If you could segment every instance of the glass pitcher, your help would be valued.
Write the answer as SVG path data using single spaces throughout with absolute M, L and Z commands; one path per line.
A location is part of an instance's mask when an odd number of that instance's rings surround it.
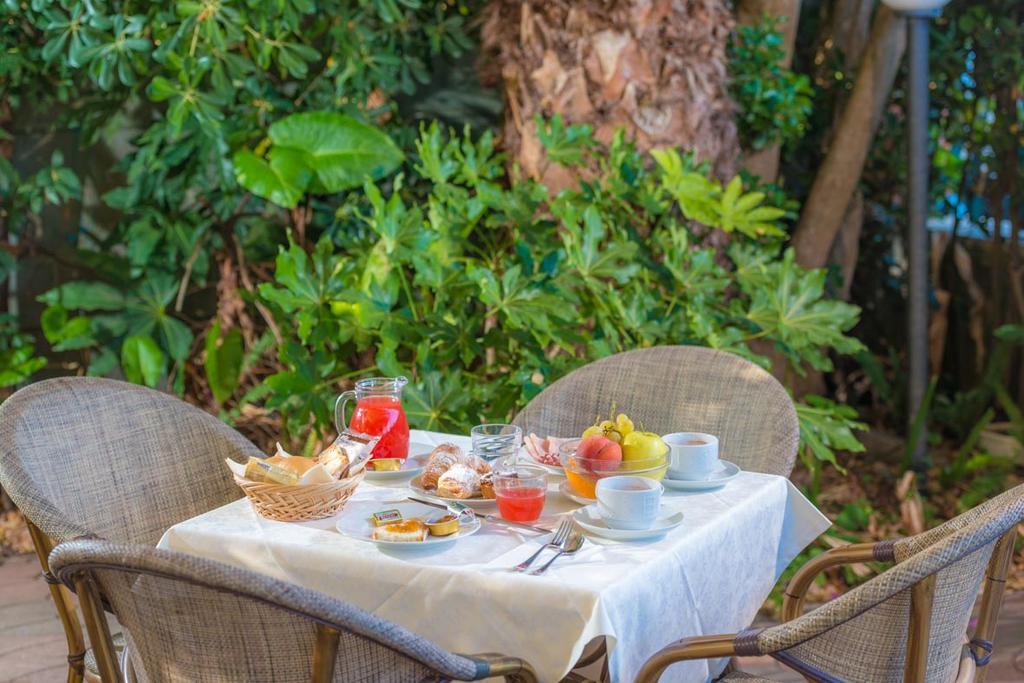
M 406 415 L 401 404 L 401 393 L 408 380 L 403 376 L 394 378 L 378 377 L 363 379 L 356 382 L 355 389 L 342 393 L 337 399 L 335 409 L 335 422 L 339 432 L 347 428 L 368 435 L 382 437 L 372 451 L 371 458 L 395 458 L 404 459 L 408 456 L 409 440 L 409 429 Z M 345 406 L 350 399 L 357 401 L 351 421 L 345 425 Z

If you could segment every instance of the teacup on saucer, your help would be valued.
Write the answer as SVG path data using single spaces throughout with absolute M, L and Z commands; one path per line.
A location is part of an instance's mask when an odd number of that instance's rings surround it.
M 721 470 L 722 466 L 719 456 L 719 439 L 711 434 L 688 432 L 680 432 L 664 435 L 663 440 L 670 447 L 668 476 L 677 480 L 706 480 Z

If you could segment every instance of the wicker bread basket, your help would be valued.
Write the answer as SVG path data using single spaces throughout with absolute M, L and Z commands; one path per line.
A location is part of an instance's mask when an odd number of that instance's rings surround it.
M 365 471 L 361 469 L 357 474 L 341 480 L 322 484 L 294 485 L 282 485 L 254 482 L 235 476 L 235 480 L 261 516 L 278 521 L 305 521 L 321 519 L 331 516 L 341 511 L 364 477 Z

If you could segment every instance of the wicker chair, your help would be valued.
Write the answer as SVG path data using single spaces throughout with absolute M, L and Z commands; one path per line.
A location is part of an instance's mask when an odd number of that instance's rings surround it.
M 99 378 L 62 378 L 38 382 L 20 390 L 0 405 L 0 485 L 25 514 L 40 563 L 51 584 L 51 592 L 66 633 L 69 650 L 68 682 L 82 681 L 86 656 L 81 627 L 71 596 L 49 576 L 47 557 L 54 544 L 84 535 L 95 535 L 117 541 L 155 545 L 168 526 L 239 498 L 237 487 L 225 473 L 224 457 L 244 460 L 250 455 L 261 455 L 256 447 L 214 417 L 174 397 L 131 384 Z
M 114 656 L 98 599 L 97 586 L 108 596 L 114 612 L 134 637 L 129 662 L 138 681 L 184 682 L 259 681 L 369 682 L 447 680 L 475 680 L 498 676 L 525 683 L 537 681 L 531 666 L 519 659 L 490 654 L 466 656 L 450 653 L 396 625 L 336 599 L 311 590 L 225 564 L 172 551 L 86 539 L 59 544 L 50 557 L 51 568 L 61 581 L 78 592 L 105 683 L 121 680 L 121 667 Z
M 661 346 L 616 354 L 581 367 L 558 380 L 531 401 L 513 420 L 527 433 L 557 436 L 578 435 L 599 416 L 607 416 L 612 407 L 628 413 L 644 429 L 655 432 L 696 431 L 714 434 L 719 437 L 722 456 L 747 470 L 788 476 L 793 468 L 799 439 L 799 427 L 793 403 L 783 386 L 765 370 L 734 354 L 695 346 Z
M 638 676 L 638 683 L 654 683 L 671 663 L 696 659 L 769 655 L 814 681 L 943 683 L 968 679 L 977 668 L 976 681 L 984 680 L 987 663 L 992 651 L 996 624 L 1018 524 L 1024 519 L 1024 484 L 932 530 L 910 538 L 844 547 L 825 553 L 800 571 L 788 584 L 783 624 L 762 629 L 748 629 L 738 634 L 691 637 L 664 648 L 649 659 Z M 826 567 L 874 560 L 896 564 L 861 586 L 801 616 L 803 596 L 815 575 Z M 975 634 L 968 636 L 968 623 L 983 577 L 985 582 Z M 721 680 L 768 680 L 737 672 L 725 675 Z

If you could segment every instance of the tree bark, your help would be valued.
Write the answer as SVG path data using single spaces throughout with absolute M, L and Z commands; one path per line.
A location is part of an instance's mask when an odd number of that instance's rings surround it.
M 567 124 L 590 124 L 598 141 L 609 142 L 617 129 L 624 128 L 642 150 L 668 146 L 692 149 L 699 160 L 709 161 L 716 175 L 723 178 L 734 175 L 739 152 L 734 119 L 734 106 L 727 92 L 726 42 L 733 27 L 733 14 L 726 0 L 491 0 L 482 15 L 481 40 L 483 51 L 481 70 L 485 82 L 501 85 L 506 99 L 502 144 L 512 162 L 526 175 L 541 180 L 552 191 L 577 185 L 578 169 L 569 170 L 548 161 L 534 119 L 561 114 Z
M 839 294 L 842 299 L 849 300 L 852 281 L 859 255 L 859 243 L 864 221 L 864 193 L 858 190 L 854 194 L 849 206 L 845 210 L 842 222 L 829 256 L 829 261 L 839 265 L 839 269 L 842 279 L 842 284 Z
M 880 7 L 876 12 L 867 46 L 857 74 L 853 90 L 842 114 L 834 137 L 824 161 L 816 176 L 793 237 L 793 242 L 798 262 L 803 266 L 816 268 L 825 266 L 832 246 L 861 175 L 868 152 L 890 93 L 905 47 L 905 21 L 886 7 Z
M 781 63 L 785 67 L 789 67 L 792 61 L 798 26 L 801 0 L 741 0 L 738 4 L 736 12 L 737 24 L 749 26 L 759 24 L 764 15 L 787 18 L 780 27 L 782 31 L 782 43 L 785 50 L 785 55 Z M 778 174 L 781 150 L 781 145 L 776 143 L 759 150 L 744 150 L 741 164 L 745 170 L 767 182 L 776 182 Z

